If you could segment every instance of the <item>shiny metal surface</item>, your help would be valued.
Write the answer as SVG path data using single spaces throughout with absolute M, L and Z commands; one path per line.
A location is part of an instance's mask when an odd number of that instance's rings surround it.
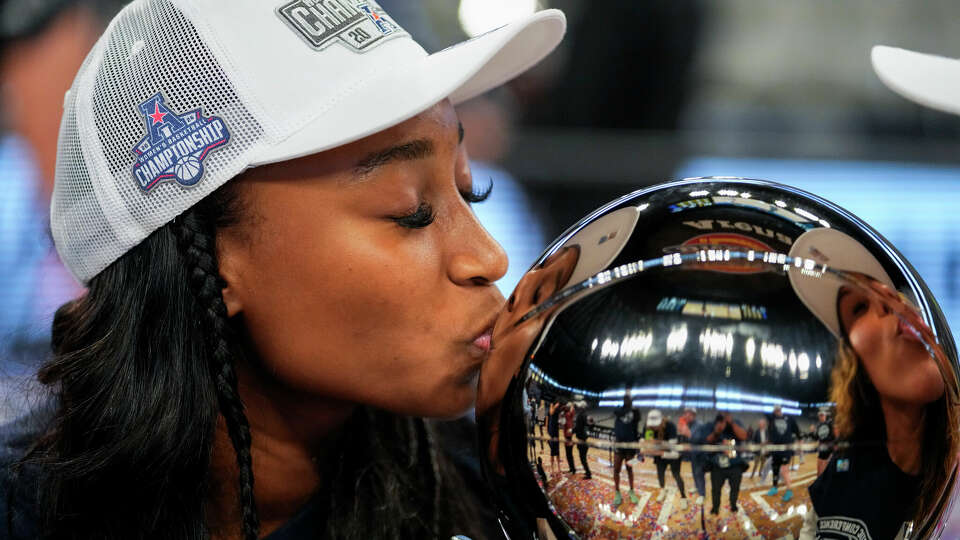
M 698 535 L 720 538 L 838 538 L 864 530 L 874 537 L 935 537 L 954 493 L 957 449 L 957 354 L 946 321 L 926 287 L 907 262 L 872 229 L 832 203 L 788 187 L 757 180 L 711 178 L 680 181 L 638 191 L 597 210 L 558 238 L 520 282 L 495 325 L 491 357 L 481 372 L 477 409 L 486 473 L 496 493 L 504 528 L 512 538 L 687 538 Z

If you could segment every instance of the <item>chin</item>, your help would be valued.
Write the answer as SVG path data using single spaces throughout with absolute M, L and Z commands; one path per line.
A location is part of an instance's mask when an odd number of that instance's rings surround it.
M 924 381 L 914 387 L 919 389 L 921 388 L 924 390 L 918 394 L 916 402 L 924 404 L 924 405 L 932 403 L 943 397 L 945 392 L 945 387 L 938 373 L 936 380 L 930 380 Z
M 464 415 L 474 407 L 476 398 L 476 385 L 468 388 L 444 387 L 437 392 L 438 399 L 432 401 L 427 407 L 428 410 L 422 416 L 430 418 L 443 419 L 453 419 L 458 418 Z

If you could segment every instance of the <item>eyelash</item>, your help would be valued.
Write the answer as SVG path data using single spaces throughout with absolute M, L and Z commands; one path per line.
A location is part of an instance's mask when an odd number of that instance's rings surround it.
M 393 218 L 395 222 L 404 227 L 412 229 L 419 229 L 427 227 L 434 222 L 436 216 L 432 206 L 425 202 L 420 204 L 416 210 L 409 214 Z M 461 192 L 461 195 L 466 202 L 471 204 L 483 202 L 488 199 L 492 191 L 492 178 L 485 189 L 479 192 L 472 191 L 468 192 Z
M 431 224 L 435 219 L 435 214 L 433 208 L 427 203 L 421 203 L 414 212 L 407 215 L 393 218 L 401 226 L 412 229 L 419 229 L 424 228 Z
M 488 199 L 492 191 L 493 185 L 492 179 L 489 179 L 487 186 L 480 192 L 473 191 L 467 192 L 461 192 L 461 195 L 465 201 L 472 204 L 475 203 L 481 203 Z

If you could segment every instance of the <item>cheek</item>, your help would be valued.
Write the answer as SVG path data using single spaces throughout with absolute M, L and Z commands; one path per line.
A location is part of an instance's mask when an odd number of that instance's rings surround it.
M 945 389 L 945 383 L 943 377 L 938 368 L 934 359 L 926 355 L 926 359 L 919 362 L 915 368 L 911 370 L 910 379 L 900 384 L 908 391 L 913 391 L 912 399 L 922 403 L 929 403 L 938 399 L 944 395 Z
M 945 390 L 943 379 L 933 359 L 924 352 L 897 346 L 899 342 L 891 343 L 881 332 L 878 325 L 863 324 L 855 327 L 850 332 L 850 341 L 861 361 L 871 381 L 880 395 L 914 403 L 928 403 L 940 398 Z
M 281 384 L 319 395 L 376 406 L 399 413 L 429 416 L 452 416 L 471 406 L 474 397 L 473 386 L 451 384 L 453 335 L 445 316 L 438 262 L 429 252 L 377 241 L 379 235 L 352 234 L 323 236 L 335 240 L 320 243 L 301 242 L 287 250 L 278 244 L 258 255 L 255 286 L 249 292 L 243 315 L 262 362 Z
M 891 396 L 899 393 L 901 385 L 899 380 L 897 359 L 892 348 L 887 346 L 879 326 L 868 321 L 861 320 L 849 331 L 849 338 L 850 342 L 878 393 L 883 396 Z

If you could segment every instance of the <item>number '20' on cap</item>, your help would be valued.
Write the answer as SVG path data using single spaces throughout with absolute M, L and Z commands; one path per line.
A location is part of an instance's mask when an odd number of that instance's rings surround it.
M 373 0 L 238 0 L 227 3 L 214 0 L 136 0 L 123 9 L 111 22 L 82 65 L 64 101 L 51 210 L 51 226 L 57 251 L 70 272 L 84 284 L 152 233 L 247 168 L 304 156 L 346 144 L 403 122 L 448 97 L 455 105 L 505 82 L 536 64 L 557 46 L 565 31 L 565 17 L 559 10 L 544 10 L 485 34 L 430 55 Z

